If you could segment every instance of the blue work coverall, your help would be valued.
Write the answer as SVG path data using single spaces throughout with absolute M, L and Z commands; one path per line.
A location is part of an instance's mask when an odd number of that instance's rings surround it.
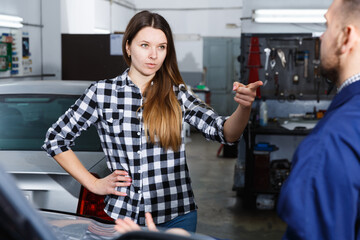
M 360 199 L 360 80 L 344 88 L 335 96 L 324 117 L 298 147 L 294 155 L 292 169 L 289 177 L 283 185 L 279 198 L 277 209 L 279 215 L 288 225 L 286 232 L 282 239 L 318 239 L 350 240 L 355 239 L 360 240 Z

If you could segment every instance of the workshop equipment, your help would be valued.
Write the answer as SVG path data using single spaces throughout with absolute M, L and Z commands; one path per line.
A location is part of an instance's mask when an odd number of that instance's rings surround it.
M 301 50 L 296 49 L 295 54 L 295 65 L 298 66 L 303 65 L 304 63 L 304 58 L 305 52 Z
M 259 81 L 259 74 L 258 70 L 262 67 L 261 65 L 260 52 L 259 39 L 256 37 L 252 37 L 251 39 L 249 53 L 247 67 L 249 70 L 249 76 L 248 83 L 252 83 L 258 81 Z M 257 97 L 261 98 L 260 88 L 257 88 Z
M 258 142 L 254 147 L 254 174 L 253 178 L 254 188 L 257 190 L 269 190 L 270 188 L 270 153 L 279 149 L 274 145 L 268 144 L 270 143 Z
M 271 50 L 270 56 L 271 60 L 270 62 L 270 66 L 272 70 L 275 68 L 276 62 L 276 50 L 277 49 L 273 48 Z
M 275 91 L 275 96 L 279 96 L 279 72 L 275 72 L 274 77 Z
M 332 99 L 327 94 L 331 88 L 327 82 L 323 83 L 320 71 L 320 40 L 318 36 L 311 34 L 305 34 L 301 33 L 295 34 L 256 34 L 244 33 L 241 37 L 241 51 L 243 60 L 240 65 L 241 70 L 240 78 L 245 83 L 259 80 L 263 81 L 263 86 L 260 87 L 261 91 L 261 98 L 265 98 L 269 100 L 275 99 L 284 102 L 298 100 L 315 100 L 320 101 L 321 99 L 328 100 Z M 253 40 L 256 39 L 256 44 Z
M 273 194 L 258 194 L 256 198 L 256 208 L 260 210 L 271 210 L 275 208 L 275 201 L 276 203 L 275 195 Z
M 269 77 L 269 73 L 267 71 L 265 74 L 265 79 L 263 85 L 263 87 L 265 87 L 270 79 Z
M 309 58 L 309 51 L 305 50 L 307 51 L 304 51 L 304 78 L 307 82 L 308 80 L 308 74 Z
M 254 166 L 253 185 L 254 189 L 260 191 L 269 190 L 270 186 L 270 152 L 266 151 L 254 151 Z
M 294 60 L 293 51 L 291 48 L 288 53 L 288 70 L 290 73 L 293 72 L 294 66 Z
M 270 48 L 266 48 L 264 49 L 265 55 L 265 65 L 264 70 L 267 71 L 268 69 L 269 59 L 271 50 Z
M 270 166 L 270 180 L 271 186 L 273 190 L 280 190 L 281 187 L 289 175 L 290 173 L 290 164 L 289 160 L 285 159 L 279 159 L 277 160 L 272 160 Z
M 297 84 L 295 85 L 299 84 L 299 76 L 296 74 L 294 74 L 293 77 L 292 82 L 293 80 L 293 84 Z
M 277 49 L 277 53 L 281 61 L 281 63 L 283 67 L 284 69 L 286 65 L 286 60 L 285 55 L 282 49 Z
M 314 88 L 316 92 L 317 103 L 318 102 L 320 101 L 320 71 L 319 67 L 320 63 L 320 39 L 318 38 L 315 39 L 314 54 L 314 58 L 313 62 L 314 68 Z

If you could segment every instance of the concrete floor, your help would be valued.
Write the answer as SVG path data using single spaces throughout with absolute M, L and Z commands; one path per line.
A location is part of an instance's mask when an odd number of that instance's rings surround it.
M 190 139 L 186 145 L 187 157 L 195 198 L 198 205 L 198 221 L 197 232 L 222 239 L 243 240 L 259 240 L 264 239 L 269 240 L 281 239 L 287 225 L 277 217 L 275 210 L 255 210 L 244 209 L 242 206 L 241 198 L 236 196 L 236 192 L 232 190 L 233 181 L 236 158 L 224 158 L 216 156 L 220 145 L 219 143 L 206 141 L 204 137 L 198 133 L 191 132 Z

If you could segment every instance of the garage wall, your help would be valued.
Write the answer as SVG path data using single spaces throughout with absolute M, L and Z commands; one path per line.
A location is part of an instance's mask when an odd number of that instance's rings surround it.
M 1 13 L 23 17 L 25 22 L 45 26 L 42 28 L 26 26 L 22 29 L 30 34 L 30 50 L 33 61 L 32 74 L 52 73 L 56 74 L 56 78 L 61 78 L 61 33 L 92 33 L 103 30 L 111 32 L 118 31 L 124 31 L 127 23 L 137 10 L 146 9 L 158 12 L 166 18 L 172 27 L 175 37 L 180 70 L 189 73 L 195 72 L 201 74 L 203 66 L 202 58 L 203 54 L 203 37 L 239 37 L 241 32 L 320 32 L 324 30 L 324 26 L 312 24 L 301 25 L 287 24 L 256 24 L 246 20 L 240 22 L 240 17 L 246 17 L 251 16 L 251 10 L 258 8 L 326 8 L 331 4 L 331 0 L 320 0 L 316 1 L 310 0 L 297 1 L 279 0 L 274 1 L 262 0 L 253 1 L 249 0 L 221 0 L 183 0 L 179 1 L 157 0 L 136 0 L 128 1 L 114 0 L 112 4 L 107 0 L 0 0 Z M 123 2 L 134 8 L 125 7 L 114 2 Z M 7 72 L 1 72 L 0 77 L 11 75 Z M 3 32 L 10 32 L 14 30 L 0 29 Z M 232 24 L 235 28 L 229 28 L 228 24 Z M 241 24 L 242 29 L 236 27 Z M 199 8 L 194 10 L 189 8 Z
M 86 34 L 99 32 L 108 33 L 117 31 L 124 32 L 128 22 L 135 13 L 145 9 L 159 13 L 166 18 L 172 28 L 175 38 L 175 43 L 180 70 L 184 76 L 198 79 L 202 77 L 203 67 L 203 37 L 234 37 L 238 38 L 240 35 L 240 28 L 235 27 L 240 25 L 242 1 L 236 0 L 225 0 L 221 1 L 215 0 L 178 0 L 174 1 L 162 0 L 135 0 L 131 1 L 119 0 L 111 2 L 107 0 L 61 0 L 62 18 L 62 33 L 79 34 Z M 229 28 L 225 25 L 229 23 L 236 28 Z
M 225 24 L 230 23 L 240 25 L 241 10 L 239 5 L 237 9 L 210 9 L 188 10 L 154 10 L 163 16 L 169 23 L 175 36 L 175 42 L 180 70 L 185 71 L 191 71 L 202 72 L 203 64 L 203 37 L 233 37 L 240 38 L 240 28 L 227 28 Z
M 300 0 L 302 1 L 294 0 L 275 0 L 271 1 L 265 0 L 243 0 L 243 17 L 251 17 L 252 10 L 257 9 L 285 9 L 289 8 L 302 9 L 326 9 L 331 5 L 332 0 Z M 264 24 L 254 23 L 249 20 L 243 20 L 241 26 L 242 24 L 242 32 L 247 33 L 304 33 L 323 32 L 325 28 L 324 24 Z
M 60 0 L 61 12 L 61 33 L 68 33 L 72 34 L 79 33 L 93 33 L 94 29 L 95 15 L 95 0 Z
M 42 34 L 43 56 L 42 60 L 43 64 L 43 73 L 51 73 L 57 75 L 54 77 L 46 77 L 43 79 L 61 79 L 61 32 L 60 10 L 60 4 L 59 0 L 42 0 L 42 18 L 43 30 Z M 30 1 L 28 0 L 22 0 L 25 1 Z
M 60 80 L 61 76 L 60 27 L 60 5 L 59 0 L 16 0 L 0 0 L 0 4 L 1 8 L 0 13 L 22 17 L 25 24 L 31 24 L 36 26 L 26 25 L 21 29 L 18 30 L 6 28 L 0 28 L 0 33 L 15 34 L 15 41 L 20 41 L 24 32 L 29 35 L 30 50 L 32 63 L 31 66 L 32 71 L 25 74 L 30 75 L 55 74 L 56 76 L 50 79 L 56 78 Z M 5 72 L 0 72 L 0 77 L 11 77 L 9 70 Z M 20 47 L 16 49 L 19 55 L 22 55 L 21 42 L 20 43 Z M 17 76 L 22 75 L 21 70 L 20 72 Z M 39 26 L 43 24 L 43 28 Z
M 240 19 L 242 12 L 242 0 L 224 0 L 220 1 L 216 0 L 187 0 L 177 1 L 155 0 L 150 1 L 146 0 L 133 0 L 138 10 L 148 10 L 156 12 L 162 15 L 169 23 L 175 37 L 175 43 L 180 71 L 185 81 L 189 84 L 201 81 L 203 72 L 203 57 L 204 37 L 213 37 L 226 38 L 231 37 L 236 38 L 240 38 Z M 230 23 L 232 27 L 226 26 Z
M 121 4 L 116 4 L 117 1 L 101 0 L 61 0 L 61 32 L 69 34 L 85 34 L 106 33 L 121 32 L 125 31 L 126 25 L 135 12 L 135 5 L 131 4 L 127 7 Z M 120 3 L 124 1 L 119 1 Z

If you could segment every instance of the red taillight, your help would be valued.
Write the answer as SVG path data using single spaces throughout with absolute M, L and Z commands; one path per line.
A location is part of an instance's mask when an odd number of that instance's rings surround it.
M 77 210 L 77 214 L 87 216 L 91 216 L 100 218 L 106 220 L 110 221 L 114 221 L 115 220 L 111 218 L 105 213 L 104 209 L 105 205 L 104 200 L 104 196 L 98 195 L 93 193 L 89 191 L 85 188 L 81 186 L 81 191 L 80 193 L 78 206 Z

